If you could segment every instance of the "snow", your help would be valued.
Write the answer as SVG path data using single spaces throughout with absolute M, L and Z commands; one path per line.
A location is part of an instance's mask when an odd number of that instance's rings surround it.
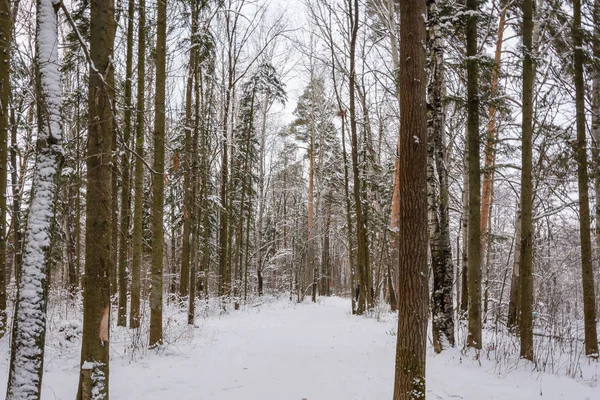
M 55 178 L 58 166 L 57 155 L 61 150 L 59 143 L 61 134 L 60 115 L 60 77 L 58 65 L 57 18 L 54 10 L 55 0 L 40 0 L 37 18 L 37 57 L 39 65 L 41 87 L 48 123 L 39 125 L 38 139 L 42 144 L 37 152 L 33 180 L 30 209 L 25 237 L 22 275 L 19 283 L 20 293 L 17 311 L 17 327 L 14 340 L 17 350 L 14 355 L 14 373 L 11 378 L 11 390 L 7 395 L 7 399 L 27 399 L 36 398 L 37 388 L 39 384 L 39 374 L 42 367 L 43 353 L 38 343 L 45 335 L 46 307 L 44 294 L 47 282 L 45 252 L 50 243 L 49 236 L 56 185 Z M 51 145 L 47 145 L 48 137 L 52 137 Z
M 219 317 L 217 304 L 207 313 L 203 305 L 199 305 L 198 328 L 186 326 L 186 309 L 165 304 L 165 344 L 158 352 L 143 350 L 131 351 L 134 342 L 146 343 L 134 330 L 112 327 L 110 390 L 112 400 L 163 400 L 169 398 L 184 400 L 292 399 L 325 400 L 347 399 L 358 400 L 392 399 L 397 324 L 395 315 L 378 309 L 371 319 L 349 315 L 350 300 L 339 298 L 320 298 L 316 304 L 290 302 L 286 297 L 278 300 L 268 297 Z M 480 361 L 454 347 L 436 356 L 429 347 L 427 363 L 427 399 L 500 400 L 560 399 L 591 400 L 600 398 L 599 363 L 585 364 L 578 379 L 534 371 L 531 365 L 523 362 L 500 365 L 488 358 L 490 353 L 483 350 Z M 75 325 L 71 322 L 58 321 L 50 324 L 42 398 L 51 399 L 72 399 L 76 394 L 79 370 L 79 342 L 59 346 L 59 329 L 53 330 L 52 326 Z M 0 393 L 5 389 L 8 360 L 8 338 L 0 339 L 0 354 L 6 354 L 0 361 Z

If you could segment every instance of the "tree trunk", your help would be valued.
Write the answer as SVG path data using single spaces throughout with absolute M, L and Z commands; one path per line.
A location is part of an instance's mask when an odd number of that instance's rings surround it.
M 461 228 L 462 230 L 462 258 L 461 263 L 462 265 L 460 279 L 461 277 L 460 309 L 460 318 L 463 319 L 467 317 L 468 309 L 469 292 L 468 281 L 468 243 L 469 221 L 468 217 L 469 213 L 469 185 L 468 162 L 468 148 L 466 148 L 464 156 L 462 204 Z
M 127 267 L 129 248 L 130 204 L 130 167 L 129 154 L 123 150 L 121 162 L 122 184 L 119 257 L 118 273 L 119 281 L 119 301 L 117 326 L 126 326 L 127 322 L 127 292 L 128 294 Z M 130 142 L 131 132 L 132 86 L 133 54 L 133 41 L 135 6 L 134 0 L 129 0 L 128 11 L 127 44 L 124 119 L 124 124 L 123 139 L 125 146 L 129 146 Z
M 25 240 L 25 255 L 19 281 L 17 299 L 15 306 L 9 374 L 6 400 L 40 399 L 43 370 L 49 273 L 50 246 L 53 218 L 62 151 L 61 144 L 61 117 L 60 113 L 61 91 L 59 81 L 57 11 L 52 0 L 38 0 L 37 5 L 36 38 L 36 88 L 37 92 L 38 136 L 36 146 L 36 156 L 31 193 L 31 201 Z M 6 156 L 1 167 L 5 175 Z M 8 131 L 3 128 L 0 134 L 4 135 Z M 1 94 L 7 93 L 3 86 Z M 3 138 L 4 147 L 8 138 Z
M 469 186 L 468 270 L 468 280 L 469 302 L 468 346 L 477 349 L 481 349 L 482 324 L 481 319 L 481 266 L 480 227 L 480 207 L 481 203 L 480 188 L 480 163 L 479 128 L 479 100 L 477 48 L 477 24 L 478 0 L 467 0 L 467 23 L 466 28 L 467 54 L 467 108 L 468 116 L 467 127 Z
M 197 31 L 197 8 L 194 1 L 191 5 L 191 27 L 189 67 L 187 81 L 185 100 L 185 141 L 184 168 L 184 193 L 183 216 L 183 227 L 182 250 L 179 293 L 182 298 L 188 296 L 190 287 L 190 237 L 192 229 L 192 216 L 194 205 L 192 199 L 192 194 L 194 182 L 193 177 L 196 172 L 191 170 L 192 138 L 193 123 L 192 114 L 192 97 L 194 86 L 194 81 L 196 58 L 197 51 L 196 47 Z M 195 120 L 195 125 L 199 122 Z
M 449 226 L 448 203 L 449 199 L 448 190 L 448 178 L 445 162 L 443 137 L 444 133 L 444 112 L 442 98 L 444 83 L 443 48 L 443 40 L 441 36 L 439 14 L 436 1 L 428 1 L 428 10 L 430 66 L 429 102 L 428 106 L 430 113 L 428 124 L 428 166 L 429 234 L 433 273 L 432 314 L 432 329 L 434 350 L 439 353 L 443 350 L 444 343 L 454 346 L 453 293 L 453 268 Z M 437 180 L 439 187 L 439 204 L 436 184 Z
M 521 187 L 521 219 L 520 284 L 520 356 L 533 362 L 533 322 L 532 318 L 533 296 L 533 189 L 532 166 L 533 128 L 533 92 L 535 80 L 535 71 L 532 42 L 533 34 L 533 0 L 523 0 L 523 43 L 524 47 L 523 76 L 522 136 L 522 164 Z
M 138 39 L 138 64 L 137 68 L 138 80 L 136 110 L 136 131 L 134 184 L 135 188 L 133 224 L 132 250 L 131 299 L 130 322 L 129 321 L 130 328 L 140 328 L 141 267 L 143 254 L 143 200 L 145 195 L 143 186 L 144 174 L 144 165 L 143 161 L 144 153 L 144 135 L 145 129 L 144 125 L 145 93 L 145 50 L 146 46 L 145 29 L 145 0 L 139 0 Z
M 91 3 L 90 36 L 90 57 L 95 69 L 90 68 L 89 89 L 89 110 L 90 120 L 87 151 L 87 164 L 85 278 L 83 296 L 84 306 L 81 369 L 77 399 L 91 398 L 93 392 L 96 399 L 108 399 L 109 389 L 110 285 L 111 258 L 112 190 L 113 169 L 111 165 L 113 140 L 113 115 L 111 107 L 114 97 L 114 70 L 111 63 L 115 31 L 114 6 L 112 1 Z M 86 382 L 84 371 L 91 369 L 91 382 Z M 84 392 L 84 384 L 91 392 Z
M 501 59 L 503 43 L 503 36 L 505 28 L 507 5 L 508 0 L 501 0 L 499 5 L 500 9 L 499 23 L 496 44 L 494 62 L 492 73 L 490 93 L 492 100 L 488 112 L 487 136 L 486 137 L 482 191 L 481 217 L 480 220 L 481 242 L 481 252 L 482 262 L 485 255 L 491 228 L 489 222 L 492 210 L 494 175 L 493 171 L 495 167 L 497 130 L 496 123 L 496 105 L 495 103 L 498 92 Z
M 163 256 L 164 234 L 163 218 L 164 208 L 164 170 L 165 148 L 165 94 L 166 72 L 166 12 L 167 0 L 158 0 L 157 15 L 156 73 L 155 112 L 154 139 L 153 190 L 152 219 L 152 257 L 151 280 L 150 308 L 151 312 L 150 319 L 149 347 L 153 348 L 161 345 L 163 340 L 162 325 L 163 281 Z
M 399 238 L 399 303 L 394 396 L 394 400 L 404 400 L 425 399 L 426 395 L 425 375 L 428 309 L 427 222 L 427 165 L 426 50 L 424 46 L 426 39 L 425 16 L 427 12 L 425 0 L 400 2 L 400 38 L 400 60 L 407 60 L 400 71 L 401 114 L 400 127 L 400 162 L 399 197 L 400 201 Z
M 357 264 L 358 280 L 360 288 L 358 301 L 357 314 L 363 314 L 372 302 L 369 295 L 371 284 L 368 277 L 369 265 L 369 254 L 367 229 L 361 194 L 361 180 L 358 156 L 359 151 L 357 133 L 357 116 L 355 96 L 356 88 L 355 54 L 359 23 L 359 9 L 358 0 L 349 0 L 349 14 L 351 31 L 350 44 L 349 104 L 351 143 L 351 156 L 353 175 L 353 192 L 356 212 L 357 252 Z
M 7 187 L 7 151 L 9 128 L 9 110 L 8 106 L 10 97 L 10 75 L 11 41 L 12 25 L 10 1 L 0 1 L 0 54 L 4 54 L 0 62 L 0 193 L 5 194 Z M 1 196 L 0 201 L 0 338 L 2 338 L 7 331 L 7 324 L 6 305 L 7 301 L 6 292 L 7 278 L 6 245 L 6 219 L 7 209 L 6 196 Z
M 511 329 L 518 326 L 518 322 L 520 298 L 520 281 L 519 277 L 520 273 L 521 251 L 521 217 L 520 202 L 517 210 L 517 214 L 515 226 L 515 237 L 514 241 L 515 245 L 515 250 L 513 258 L 513 263 L 511 283 L 507 322 L 507 327 Z
M 596 304 L 591 250 L 590 219 L 588 184 L 588 166 L 586 146 L 585 93 L 583 66 L 584 59 L 583 40 L 583 32 L 581 26 L 581 0 L 574 0 L 573 40 L 574 48 L 574 80 L 576 92 L 576 116 L 577 138 L 575 149 L 578 168 L 578 180 L 580 215 L 579 221 L 580 227 L 581 249 L 582 277 L 584 308 L 585 340 L 585 355 L 598 357 L 598 343 L 596 323 Z
M 592 126 L 592 163 L 594 178 L 595 204 L 595 237 L 596 241 L 597 257 L 600 264 L 600 66 L 593 70 L 593 93 Z M 594 32 L 593 53 L 596 60 L 600 59 L 600 0 L 594 0 Z M 600 272 L 600 269 L 595 270 Z

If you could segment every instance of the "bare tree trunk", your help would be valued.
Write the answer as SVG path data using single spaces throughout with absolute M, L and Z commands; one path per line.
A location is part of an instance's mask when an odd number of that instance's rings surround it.
M 496 107 L 495 103 L 498 92 L 502 51 L 508 0 L 500 0 L 500 11 L 498 31 L 497 35 L 494 62 L 492 71 L 491 88 L 490 88 L 492 100 L 488 112 L 488 119 L 484 161 L 484 168 L 482 190 L 482 198 L 480 223 L 481 239 L 481 258 L 485 257 L 487 243 L 491 228 L 489 222 L 492 211 L 494 177 L 494 173 L 496 154 L 496 139 L 497 135 L 496 116 Z
M 191 170 L 192 138 L 193 123 L 197 124 L 199 122 L 192 119 L 192 108 L 195 67 L 197 51 L 197 9 L 194 0 L 191 5 L 192 10 L 191 17 L 190 54 L 185 100 L 185 141 L 184 168 L 184 193 L 183 216 L 183 227 L 182 250 L 179 295 L 183 298 L 189 295 L 190 287 L 190 239 L 192 228 L 191 220 L 195 205 L 192 200 L 192 188 L 195 183 L 193 177 L 196 172 Z
M 136 139 L 135 149 L 136 153 L 134 179 L 135 192 L 134 203 L 132 250 L 131 306 L 129 328 L 139 328 L 140 324 L 141 270 L 143 251 L 143 206 L 144 190 L 143 186 L 144 174 L 143 166 L 144 148 L 144 135 L 145 129 L 144 125 L 145 93 L 145 50 L 146 46 L 145 29 L 145 15 L 146 11 L 145 4 L 145 0 L 139 0 L 138 41 L 138 64 L 137 68 L 138 80 L 136 110 Z
M 127 322 L 127 295 L 128 291 L 127 272 L 127 266 L 129 251 L 129 229 L 131 216 L 130 203 L 130 168 L 129 153 L 123 150 L 121 161 L 122 186 L 121 199 L 121 214 L 119 238 L 120 238 L 118 271 L 119 287 L 119 301 L 117 326 L 126 326 Z M 133 38 L 134 26 L 135 4 L 134 0 L 129 0 L 128 11 L 127 44 L 126 67 L 125 92 L 124 123 L 123 139 L 125 146 L 129 146 L 131 134 L 132 84 L 133 56 Z
M 3 56 L 0 62 L 0 193 L 5 195 L 7 187 L 7 150 L 9 131 L 9 110 L 8 106 L 10 97 L 10 72 L 12 23 L 10 1 L 0 1 L 0 52 Z M 7 209 L 6 196 L 2 195 L 0 199 L 0 339 L 7 332 L 6 297 L 7 274 L 6 249 L 6 219 Z
M 578 167 L 578 181 L 580 216 L 579 220 L 580 226 L 581 247 L 582 279 L 584 307 L 585 341 L 585 355 L 598 357 L 598 343 L 596 323 L 596 303 L 593 273 L 590 228 L 590 218 L 588 184 L 588 166 L 586 146 L 585 92 L 583 65 L 584 60 L 583 39 L 583 33 L 581 25 L 581 0 L 574 0 L 573 40 L 574 48 L 574 80 L 576 92 L 576 121 L 577 131 L 576 156 Z
M 407 60 L 400 71 L 401 113 L 403 117 L 400 121 L 400 165 L 399 193 L 400 205 L 399 236 L 399 255 L 400 287 L 394 394 L 394 400 L 406 400 L 425 399 L 426 395 L 425 375 L 428 309 L 427 246 L 427 142 L 426 73 L 426 34 L 425 17 L 427 10 L 425 1 L 400 1 L 400 38 L 400 59 Z
M 515 245 L 515 249 L 513 259 L 513 263 L 508 311 L 507 322 L 507 328 L 513 328 L 518 326 L 518 322 L 520 298 L 520 281 L 519 277 L 520 273 L 521 251 L 521 217 L 520 202 L 517 210 L 517 214 L 515 226 L 515 237 L 514 241 Z
M 459 314 L 461 319 L 466 317 L 468 312 L 469 289 L 468 284 L 468 244 L 469 246 L 468 236 L 469 218 L 468 220 L 469 210 L 469 194 L 468 153 L 468 149 L 466 147 L 464 157 L 463 181 L 462 202 L 462 214 L 461 218 L 462 240 L 462 259 L 461 276 L 460 310 Z
M 448 178 L 445 162 L 443 137 L 444 133 L 444 112 L 442 98 L 444 84 L 443 47 L 443 40 L 441 36 L 439 14 L 436 1 L 428 1 L 428 12 L 429 36 L 428 45 L 430 53 L 430 64 L 429 105 L 430 114 L 428 124 L 428 171 L 429 235 L 433 273 L 432 314 L 432 322 L 433 344 L 436 352 L 441 352 L 445 343 L 454 346 L 453 293 L 453 268 L 449 226 L 448 203 L 449 199 L 448 190 Z M 439 186 L 439 204 L 438 201 L 438 190 L 436 186 Z
M 31 193 L 31 203 L 24 243 L 25 251 L 22 270 L 19 279 L 17 301 L 15 306 L 9 375 L 6 400 L 40 399 L 43 370 L 47 299 L 48 293 L 50 248 L 54 209 L 62 154 L 60 112 L 61 92 L 59 80 L 57 10 L 52 0 L 38 0 L 37 5 L 36 36 L 36 86 L 37 94 L 38 136 L 36 146 L 36 156 Z M 6 156 L 1 167 L 5 175 Z M 2 136 L 6 133 L 7 129 L 2 129 Z
M 112 188 L 113 169 L 111 165 L 113 140 L 113 113 L 111 108 L 114 98 L 114 70 L 111 63 L 115 33 L 114 6 L 112 1 L 91 3 L 90 38 L 90 54 L 91 60 L 89 86 L 89 108 L 90 120 L 87 156 L 86 227 L 84 301 L 83 331 L 79 385 L 77 399 L 82 400 L 90 397 L 93 392 L 96 399 L 109 399 L 110 299 L 111 290 L 110 283 L 111 260 Z M 91 382 L 87 381 L 86 371 L 91 370 Z
M 469 186 L 468 268 L 469 311 L 468 346 L 480 350 L 482 345 L 481 298 L 481 258 L 480 235 L 480 207 L 481 203 L 480 180 L 479 113 L 479 100 L 477 48 L 477 24 L 478 0 L 467 0 L 467 21 L 466 30 L 467 52 L 467 108 L 468 116 L 467 127 Z
M 535 70 L 532 40 L 533 40 L 533 0 L 523 0 L 523 43 L 524 47 L 523 76 L 522 138 L 522 164 L 521 187 L 521 219 L 520 284 L 520 356 L 533 362 L 533 321 L 532 317 L 533 297 L 533 191 L 532 164 L 533 130 L 533 92 L 535 81 Z
M 357 269 L 360 288 L 358 301 L 357 314 L 363 314 L 367 309 L 369 304 L 372 304 L 369 294 L 371 285 L 369 281 L 369 256 L 368 239 L 365 213 L 362 202 L 361 180 L 358 156 L 359 151 L 357 133 L 357 116 L 355 100 L 356 84 L 355 58 L 357 37 L 359 24 L 359 7 L 358 0 L 348 0 L 348 6 L 351 31 L 350 42 L 349 106 L 351 142 L 351 155 L 353 175 L 353 191 L 356 211 L 357 253 Z
M 163 218 L 164 208 L 164 170 L 165 148 L 165 94 L 166 72 L 166 12 L 167 0 L 158 0 L 157 17 L 156 71 L 155 113 L 154 136 L 153 192 L 152 217 L 152 256 L 150 310 L 151 310 L 149 344 L 151 348 L 161 345 L 163 340 L 162 323 L 163 289 L 163 256 L 164 234 Z
M 595 235 L 598 261 L 600 264 L 600 68 L 597 66 L 593 73 L 593 93 L 592 126 L 592 164 L 594 176 L 595 204 Z M 594 0 L 594 40 L 593 44 L 594 58 L 599 60 L 600 56 L 600 0 Z M 600 272 L 600 269 L 595 270 Z

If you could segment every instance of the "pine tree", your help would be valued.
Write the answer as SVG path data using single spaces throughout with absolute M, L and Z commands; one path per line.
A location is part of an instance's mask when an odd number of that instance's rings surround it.
M 477 38 L 477 23 L 480 0 L 467 0 L 466 4 L 468 13 L 466 17 L 467 67 L 467 133 L 469 184 L 469 191 L 468 202 L 469 206 L 468 225 L 468 286 L 469 302 L 468 313 L 469 317 L 468 340 L 468 346 L 480 350 L 482 346 L 481 297 L 481 258 L 480 235 L 480 207 L 481 203 L 480 186 L 480 166 L 479 111 L 478 62 L 476 57 L 478 53 Z
M 163 252 L 164 230 L 163 224 L 164 204 L 164 176 L 165 142 L 165 95 L 166 73 L 166 16 L 167 0 L 158 0 L 157 23 L 156 68 L 155 114 L 154 129 L 154 160 L 152 180 L 153 188 L 152 217 L 152 257 L 151 280 L 150 308 L 151 312 L 149 344 L 151 348 L 161 345 L 163 340 L 162 316 L 163 296 Z
M 576 102 L 576 123 L 577 137 L 575 147 L 578 175 L 579 202 L 580 212 L 579 224 L 580 228 L 582 276 L 584 311 L 585 337 L 585 355 L 598 357 L 599 352 L 596 323 L 596 303 L 592 259 L 590 224 L 590 216 L 588 186 L 588 169 L 586 137 L 585 102 L 585 91 L 583 67 L 584 58 L 583 39 L 583 31 L 581 25 L 581 0 L 574 0 L 573 5 L 574 10 L 573 27 L 574 62 L 573 66 Z
M 139 15 L 138 22 L 138 56 L 137 73 L 138 77 L 137 90 L 136 113 L 135 156 L 134 187 L 135 192 L 134 199 L 133 230 L 132 243 L 132 265 L 130 319 L 130 328 L 139 328 L 140 322 L 141 273 L 141 268 L 143 252 L 143 226 L 144 172 L 143 168 L 145 122 L 144 118 L 145 104 L 145 55 L 146 41 L 145 32 L 146 28 L 145 23 L 145 17 L 146 11 L 145 0 L 139 0 L 139 4 L 138 11 Z
M 535 77 L 535 68 L 533 54 L 533 0 L 523 0 L 523 43 L 524 47 L 523 72 L 523 99 L 522 122 L 522 164 L 521 187 L 521 243 L 516 244 L 521 246 L 520 255 L 520 320 L 519 324 L 521 344 L 520 356 L 533 362 L 533 324 L 532 317 L 533 295 L 533 189 L 532 166 L 533 128 L 533 92 Z

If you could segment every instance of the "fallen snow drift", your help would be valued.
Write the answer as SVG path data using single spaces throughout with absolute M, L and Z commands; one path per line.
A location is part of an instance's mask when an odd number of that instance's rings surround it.
M 322 299 L 316 304 L 268 300 L 222 316 L 214 315 L 199 319 L 198 328 L 187 327 L 185 310 L 170 311 L 165 317 L 166 346 L 157 353 L 144 350 L 132 352 L 132 343 L 142 343 L 147 339 L 128 329 L 112 327 L 110 391 L 112 400 L 161 400 L 166 399 L 255 400 L 326 400 L 349 399 L 387 400 L 392 398 L 396 335 L 396 322 L 393 314 L 383 314 L 380 319 L 349 316 L 349 300 L 337 298 Z M 600 395 L 598 362 L 587 365 L 579 379 L 533 371 L 532 365 L 521 362 L 516 366 L 500 368 L 483 354 L 481 365 L 455 348 L 438 355 L 428 352 L 427 379 L 428 399 L 501 400 L 558 399 L 581 400 L 599 400 Z M 70 315 L 72 321 L 50 321 L 42 399 L 75 399 L 79 368 L 79 343 L 76 316 Z M 8 369 L 8 338 L 0 339 L 0 394 L 5 392 Z

